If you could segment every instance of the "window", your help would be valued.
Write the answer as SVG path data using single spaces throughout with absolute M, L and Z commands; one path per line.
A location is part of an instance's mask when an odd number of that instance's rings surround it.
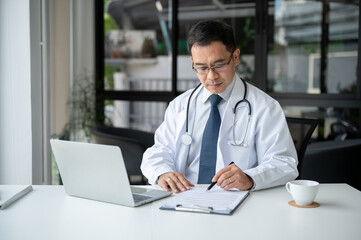
M 167 106 L 167 102 L 143 101 L 125 101 L 116 100 L 112 101 L 107 101 L 105 109 L 105 114 L 111 125 L 115 127 L 119 127 L 135 129 L 150 132 L 154 132 L 163 121 L 165 111 Z
M 319 124 L 314 132 L 312 137 L 313 141 L 326 140 L 343 140 L 347 138 L 356 138 L 360 135 L 357 131 L 358 127 L 356 123 L 360 122 L 360 109 L 354 108 L 336 108 L 334 107 L 322 108 L 306 106 L 284 106 L 283 108 L 285 115 L 290 117 L 305 118 L 316 118 L 320 120 Z
M 255 5 L 254 1 L 218 1 L 218 5 L 212 1 L 200 1 L 188 0 L 179 2 L 178 15 L 179 25 L 178 44 L 179 48 L 178 55 L 178 75 L 177 82 L 179 91 L 184 91 L 194 87 L 200 82 L 193 71 L 190 71 L 192 63 L 187 48 L 187 34 L 192 26 L 200 20 L 211 19 L 223 21 L 230 25 L 234 30 L 235 37 L 237 46 L 240 50 L 241 54 L 237 73 L 239 76 L 247 81 L 251 82 L 253 78 L 254 68 L 255 13 Z
M 361 124 L 360 119 L 360 73 L 358 69 L 359 29 L 359 1 L 295 1 L 279 0 L 277 1 L 269 1 L 269 12 L 267 50 L 267 85 L 266 90 L 283 105 L 286 115 L 294 115 L 302 117 L 308 115 L 320 119 L 317 140 L 335 139 L 334 132 L 338 124 L 349 124 L 359 129 Z M 361 137 L 358 135 L 348 134 L 348 138 Z M 311 115 L 304 109 L 313 108 Z
M 104 1 L 105 6 L 104 25 L 104 66 L 105 64 L 104 85 L 106 90 L 151 91 L 163 90 L 171 91 L 171 61 L 172 49 L 170 38 L 171 22 L 167 21 L 171 16 L 172 12 L 167 12 L 163 15 L 161 14 L 163 7 L 168 7 L 168 1 L 161 1 L 157 4 L 153 1 Z
M 273 11 L 273 28 L 270 27 L 273 33 L 269 40 L 268 61 L 268 80 L 267 89 L 271 92 L 306 93 L 312 94 L 327 93 L 347 93 L 356 94 L 358 46 L 358 25 L 359 9 L 358 5 L 351 1 L 339 1 L 335 2 L 321 1 L 292 1 L 280 0 L 274 2 Z
M 96 26 L 98 39 L 97 51 L 100 59 L 97 64 L 97 109 L 98 123 L 111 125 L 117 127 L 123 127 L 149 131 L 154 131 L 160 124 L 159 118 L 163 118 L 166 102 L 170 101 L 175 95 L 175 89 L 172 82 L 172 44 L 171 40 L 172 26 L 172 11 L 167 11 L 171 8 L 166 1 L 118 1 L 96 0 L 97 8 L 98 25 Z M 161 113 L 159 111 L 151 112 L 155 105 L 157 109 L 163 109 Z
M 228 23 L 234 28 L 237 46 L 242 50 L 238 71 L 238 75 L 269 94 L 280 102 L 284 108 L 286 115 L 304 116 L 304 110 L 310 108 L 314 114 L 308 115 L 320 118 L 320 129 L 327 131 L 319 135 L 318 139 L 327 139 L 331 128 L 328 113 L 342 109 L 347 120 L 360 127 L 361 90 L 359 64 L 359 1 L 353 0 L 329 1 L 315 1 L 311 0 L 297 1 L 282 0 L 268 1 L 221 0 L 217 1 L 174 0 L 144 1 L 134 1 L 118 0 L 110 1 L 96 0 L 98 9 L 97 30 L 102 32 L 102 38 L 97 40 L 97 72 L 99 81 L 97 88 L 97 115 L 99 123 L 104 123 L 104 116 L 116 116 L 117 112 L 124 110 L 129 113 L 126 121 L 127 127 L 152 131 L 157 128 L 164 113 L 150 111 L 149 106 L 161 106 L 162 111 L 170 101 L 182 92 L 195 86 L 198 82 L 197 76 L 191 70 L 191 63 L 186 45 L 186 36 L 193 23 L 203 19 L 217 19 Z M 150 34 L 137 44 L 138 53 L 134 54 L 127 45 L 126 31 L 136 34 Z M 142 49 L 146 44 L 146 38 L 154 55 L 142 55 Z M 113 39 L 107 31 L 115 31 L 119 36 Z M 119 126 L 117 119 L 112 119 L 113 126 Z M 144 120 L 141 124 L 139 118 Z
M 98 0 L 97 5 L 97 37 L 98 58 L 97 69 L 98 82 L 97 87 L 97 107 L 98 123 L 107 123 L 116 127 L 123 127 L 147 131 L 154 131 L 163 120 L 165 110 L 168 102 L 184 91 L 194 87 L 199 83 L 197 76 L 191 69 L 191 61 L 187 52 L 186 37 L 189 30 L 193 24 L 203 19 L 213 18 L 228 23 L 234 28 L 238 46 L 242 53 L 238 70 L 238 74 L 248 81 L 252 81 L 254 69 L 255 5 L 254 1 L 178 1 L 170 1 L 166 0 L 154 1 L 105 1 Z M 175 50 L 173 46 L 178 46 Z

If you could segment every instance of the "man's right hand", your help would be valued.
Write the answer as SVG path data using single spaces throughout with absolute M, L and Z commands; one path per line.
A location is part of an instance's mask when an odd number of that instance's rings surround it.
M 194 187 L 194 185 L 186 179 L 183 175 L 183 174 L 176 172 L 168 172 L 159 176 L 158 181 L 159 186 L 161 186 L 164 190 L 168 191 L 172 190 L 174 193 L 178 193 L 180 191 L 185 191 L 190 189 L 190 187 Z

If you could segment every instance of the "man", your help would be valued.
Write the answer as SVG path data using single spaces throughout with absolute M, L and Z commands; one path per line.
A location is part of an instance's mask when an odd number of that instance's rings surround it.
M 151 184 L 158 184 L 167 191 L 171 190 L 176 193 L 190 189 L 195 184 L 209 184 L 213 181 L 226 190 L 233 188 L 241 190 L 256 190 L 281 185 L 297 177 L 297 154 L 286 123 L 285 117 L 279 103 L 255 87 L 242 81 L 235 73 L 241 51 L 236 48 L 232 27 L 220 22 L 211 20 L 200 22 L 193 26 L 188 35 L 188 49 L 191 55 L 192 66 L 202 85 L 198 88 L 187 91 L 172 101 L 166 111 L 164 121 L 155 133 L 155 144 L 144 153 L 141 169 Z M 235 107 L 235 121 L 232 120 Z M 247 123 L 249 113 L 251 118 Z

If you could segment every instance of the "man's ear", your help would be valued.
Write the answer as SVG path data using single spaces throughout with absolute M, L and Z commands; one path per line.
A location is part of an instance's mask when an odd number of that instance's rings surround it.
M 190 56 L 191 61 L 193 62 L 193 58 L 194 57 Z
M 240 49 L 237 48 L 234 52 L 233 56 L 236 63 L 236 65 L 238 65 L 240 53 Z

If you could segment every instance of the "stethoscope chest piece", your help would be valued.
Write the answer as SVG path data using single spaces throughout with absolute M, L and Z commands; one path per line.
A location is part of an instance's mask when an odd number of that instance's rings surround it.
M 181 140 L 183 144 L 188 146 L 189 145 L 192 143 L 192 138 L 188 132 L 184 134 L 183 134 L 181 138 Z

